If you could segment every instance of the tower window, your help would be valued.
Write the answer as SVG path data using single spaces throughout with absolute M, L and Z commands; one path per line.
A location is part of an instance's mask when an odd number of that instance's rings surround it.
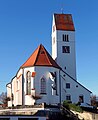
M 64 35 L 63 33 L 63 41 L 68 42 L 69 42 L 69 35 Z
M 70 89 L 70 83 L 66 83 L 66 88 L 69 89 Z
M 66 42 L 70 41 L 69 40 L 69 36 L 67 35 L 65 36 L 67 37 Z
M 70 47 L 68 46 L 62 46 L 62 53 L 70 53 Z

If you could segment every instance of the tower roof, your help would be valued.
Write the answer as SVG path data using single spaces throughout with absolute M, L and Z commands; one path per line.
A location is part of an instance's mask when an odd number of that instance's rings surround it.
M 57 31 L 58 30 L 64 30 L 71 31 L 75 31 L 74 24 L 73 25 L 72 15 L 70 14 L 54 14 L 55 23 Z
M 25 67 L 38 66 L 46 66 L 58 68 L 60 69 L 59 65 L 55 62 L 51 56 L 47 51 L 42 44 L 38 46 L 38 47 L 27 60 L 21 67 L 21 68 Z

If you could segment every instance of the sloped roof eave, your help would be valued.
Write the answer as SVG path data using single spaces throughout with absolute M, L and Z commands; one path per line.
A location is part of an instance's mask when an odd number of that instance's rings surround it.
M 56 68 L 61 69 L 59 66 L 49 65 L 33 65 L 29 66 L 21 67 L 22 68 L 34 67 L 38 66 L 47 67 L 52 67 Z

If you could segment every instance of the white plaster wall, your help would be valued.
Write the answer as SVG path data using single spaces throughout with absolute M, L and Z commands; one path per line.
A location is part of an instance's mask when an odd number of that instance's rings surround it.
M 24 68 L 24 73 L 23 71 L 24 77 L 24 104 L 27 105 L 34 105 L 35 100 L 31 97 L 33 95 L 27 95 L 26 94 L 26 74 L 29 70 L 30 71 L 32 75 L 32 72 L 36 72 L 35 69 L 35 67 L 26 67 L 28 68 Z M 33 89 L 36 87 L 34 85 L 35 77 L 31 77 L 31 90 L 31 94 L 35 93 L 34 92 L 34 90 L 32 90 Z
M 11 99 L 11 86 L 10 82 L 7 86 L 7 97 L 9 97 Z M 11 100 L 9 101 L 8 102 L 8 107 L 11 107 L 12 105 L 12 104 Z
M 12 101 L 8 101 L 8 107 L 12 107 Z
M 52 57 L 55 61 L 57 57 L 57 51 L 56 53 L 57 49 L 57 33 L 54 19 L 54 15 L 53 14 L 53 18 L 52 29 Z M 55 26 L 55 31 L 53 31 L 53 26 Z M 55 41 L 54 43 L 54 39 L 55 37 Z
M 36 104 L 37 103 L 41 103 L 45 102 L 49 104 L 54 103 L 59 103 L 59 96 L 52 96 L 51 81 L 50 76 L 50 72 L 57 72 L 57 79 L 58 85 L 57 90 L 59 95 L 59 70 L 57 68 L 49 67 L 45 67 L 37 66 L 39 67 L 35 66 L 37 67 L 32 67 L 24 68 L 24 95 L 25 105 L 33 105 L 35 102 L 35 101 L 31 96 L 33 95 L 26 95 L 26 74 L 29 70 L 32 74 L 32 72 L 36 72 L 36 76 L 35 77 L 31 77 L 31 89 L 35 88 L 35 93 L 37 95 L 43 96 L 42 97 L 42 98 L 38 100 L 36 100 Z M 40 95 L 40 80 L 44 75 L 45 80 L 46 78 L 47 84 L 46 82 L 47 86 L 47 95 Z M 31 94 L 34 93 L 34 89 L 32 92 L 31 90 Z
M 16 76 L 19 77 L 22 73 L 23 75 L 23 69 L 19 69 L 19 71 L 18 71 Z
M 16 85 L 16 93 L 15 98 L 16 96 L 15 101 L 16 99 L 16 105 L 22 105 L 22 86 L 23 88 L 22 83 L 22 78 L 23 70 L 21 69 L 20 68 L 16 76 L 15 87 Z M 17 81 L 18 83 L 18 88 L 17 85 Z
M 40 96 L 40 80 L 43 76 L 46 80 L 46 90 L 47 94 L 45 95 L 41 94 L 42 98 L 41 99 L 36 101 L 38 103 L 46 102 L 48 104 L 59 103 L 59 70 L 57 68 L 49 67 L 45 67 L 37 66 L 39 67 L 35 67 L 36 73 L 37 73 L 35 79 L 35 84 L 36 88 L 35 86 L 36 94 L 39 94 Z M 58 91 L 57 89 L 58 93 L 58 97 L 57 95 L 52 95 L 52 89 L 51 85 L 50 72 L 57 72 L 57 76 L 58 74 L 57 79 L 58 89 L 57 87 Z
M 90 97 L 91 93 L 86 89 L 82 86 L 76 81 L 73 80 L 66 75 L 66 76 L 62 78 L 66 78 L 64 79 L 66 80 L 62 79 L 62 101 L 66 100 L 66 95 L 71 95 L 71 100 L 74 104 L 75 103 L 79 102 L 79 96 L 82 95 L 84 96 L 84 103 L 90 103 Z M 70 83 L 70 89 L 67 89 L 66 87 L 66 83 Z M 76 87 L 77 86 L 79 87 Z
M 8 97 L 11 97 L 11 101 L 8 101 L 8 105 L 10 107 L 12 106 L 12 103 L 14 104 L 15 107 L 16 105 L 22 105 L 22 69 L 19 69 L 18 73 L 17 74 L 16 77 L 13 78 L 10 85 L 8 85 L 8 87 L 7 87 L 7 95 L 8 95 Z M 17 90 L 17 81 L 18 81 L 18 86 L 19 86 Z M 12 94 L 13 94 L 13 102 L 12 102 Z M 8 88 L 9 86 L 10 88 Z M 10 88 L 12 88 L 10 89 Z M 11 90 L 12 89 L 12 90 Z
M 16 98 L 17 100 L 16 105 L 22 105 L 22 74 L 21 77 L 17 79 L 18 81 L 19 88 L 17 89 L 16 94 Z
M 11 84 L 9 84 L 11 83 L 7 84 L 7 97 L 11 97 Z
M 15 106 L 16 102 L 16 98 L 15 100 L 16 96 L 16 77 L 12 80 L 12 84 L 11 82 L 12 86 L 12 90 L 13 98 L 13 103 Z
M 58 29 L 57 34 L 57 51 L 54 52 L 57 52 L 57 60 L 56 58 L 57 63 L 61 66 L 64 71 L 66 66 L 66 72 L 70 75 L 75 79 L 76 79 L 76 61 L 75 46 L 75 32 L 73 31 L 59 31 Z M 70 53 L 62 53 L 62 46 L 70 46 Z M 64 34 L 68 34 L 69 36 L 69 42 L 62 41 L 62 35 Z
M 35 101 L 32 97 L 31 95 L 25 95 L 25 105 L 34 105 Z

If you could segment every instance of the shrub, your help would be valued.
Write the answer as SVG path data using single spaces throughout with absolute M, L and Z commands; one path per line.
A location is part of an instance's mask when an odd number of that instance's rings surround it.
M 63 102 L 63 106 L 67 109 L 70 110 L 69 103 L 70 105 L 70 101 L 66 100 Z
M 75 111 L 79 112 L 83 112 L 82 108 L 78 105 L 76 104 L 72 104 L 71 101 L 69 101 L 65 100 L 63 103 L 63 105 L 66 109 Z
M 74 111 L 79 112 L 83 112 L 82 108 L 78 105 L 74 104 L 69 104 L 69 108 Z

